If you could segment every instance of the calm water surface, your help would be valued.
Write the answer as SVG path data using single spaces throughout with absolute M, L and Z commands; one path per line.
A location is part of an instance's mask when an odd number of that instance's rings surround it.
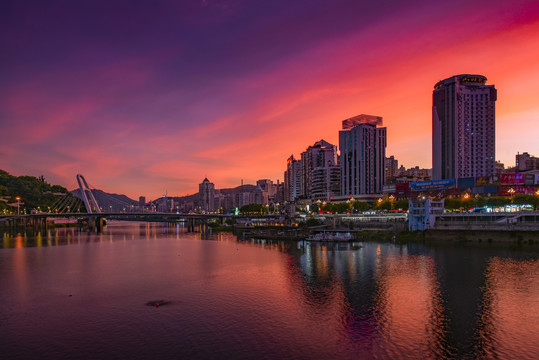
M 40 236 L 3 235 L 0 251 L 0 353 L 2 359 L 146 359 L 150 358 L 217 359 L 352 359 L 449 358 L 536 359 L 539 355 L 539 268 L 537 247 L 510 248 L 491 245 L 476 246 L 360 243 L 329 245 L 289 242 L 243 241 L 230 234 L 189 233 L 178 225 L 118 222 L 109 224 L 102 234 L 90 234 L 71 229 L 56 229 Z M 147 303 L 163 301 L 158 308 Z

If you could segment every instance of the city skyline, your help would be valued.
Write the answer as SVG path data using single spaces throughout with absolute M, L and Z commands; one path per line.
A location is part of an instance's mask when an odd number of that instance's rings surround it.
M 1 16 L 4 30 L 0 38 L 3 49 L 0 91 L 0 168 L 16 175 L 44 175 L 47 181 L 75 189 L 75 174 L 83 173 L 92 185 L 110 192 L 121 192 L 133 198 L 143 195 L 150 199 L 167 193 L 176 196 L 194 193 L 205 176 L 222 189 L 267 178 L 283 181 L 286 159 L 322 138 L 336 145 L 341 121 L 359 114 L 376 114 L 384 118 L 384 126 L 388 127 L 386 155 L 393 155 L 405 166 L 431 167 L 432 90 L 438 81 L 457 74 L 483 74 L 498 90 L 496 109 L 496 159 L 512 167 L 517 153 L 539 154 L 536 138 L 539 104 L 534 95 L 539 93 L 539 50 L 534 46 L 539 38 L 539 5 L 534 1 L 501 2 L 414 2 L 405 6 L 397 2 L 375 5 L 343 1 L 254 4 L 246 2 L 203 1 L 197 4 L 166 2 L 147 7 L 125 3 L 51 4 L 11 2 Z

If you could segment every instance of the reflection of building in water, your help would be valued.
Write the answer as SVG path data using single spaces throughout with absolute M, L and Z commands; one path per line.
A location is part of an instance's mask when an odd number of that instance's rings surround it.
M 440 290 L 443 295 L 445 312 L 447 319 L 447 341 L 453 352 L 453 358 L 475 358 L 479 308 L 482 301 L 481 289 L 484 285 L 484 276 L 487 260 L 495 253 L 483 248 L 475 249 L 468 247 L 459 247 L 450 246 L 441 248 L 432 253 L 439 276 Z
M 434 227 L 437 215 L 443 214 L 444 208 L 444 199 L 436 201 L 431 199 L 426 199 L 422 200 L 418 199 L 416 200 L 409 200 L 409 213 L 408 217 L 409 231 L 415 231 L 419 230 L 422 231 Z
M 434 263 L 431 258 L 424 255 L 411 256 L 407 254 L 399 254 L 402 249 L 390 246 L 371 243 L 363 243 L 361 248 L 354 248 L 351 244 L 306 245 L 304 254 L 300 258 L 301 273 L 294 273 L 300 278 L 299 282 L 303 288 L 301 294 L 307 298 L 304 302 L 313 306 L 309 311 L 338 311 L 342 328 L 337 330 L 345 333 L 349 342 L 346 346 L 351 346 L 356 354 L 368 357 L 375 353 L 388 358 L 396 354 L 409 353 L 413 357 L 428 357 L 434 354 L 445 355 L 443 310 Z M 334 283 L 343 284 L 336 290 Z M 343 304 L 334 304 L 340 298 Z M 340 296 L 334 292 L 343 292 Z
M 383 358 L 391 358 L 396 353 L 405 353 L 410 358 L 425 358 L 433 356 L 440 357 L 445 357 L 449 355 L 445 349 L 445 324 L 442 301 L 434 262 L 431 257 L 424 255 L 407 255 L 386 255 L 381 263 L 378 279 L 379 287 L 376 296 L 375 311 L 378 329 L 378 354 Z
M 487 266 L 480 326 L 480 337 L 482 353 L 476 355 L 487 358 L 504 358 L 527 359 L 537 358 L 539 351 L 538 337 L 539 333 L 539 264 L 538 260 L 518 261 L 494 257 Z

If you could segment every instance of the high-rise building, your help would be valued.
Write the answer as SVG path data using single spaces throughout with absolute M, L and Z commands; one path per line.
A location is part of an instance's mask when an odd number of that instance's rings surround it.
M 324 140 L 320 140 L 313 145 L 308 147 L 301 155 L 301 195 L 308 199 L 312 199 L 312 192 L 313 170 L 318 167 L 335 166 L 337 163 L 337 148 L 335 145 L 331 144 Z
M 284 201 L 295 201 L 301 194 L 301 161 L 295 159 L 292 154 L 287 161 L 287 168 L 284 174 Z
M 440 81 L 435 85 L 433 93 L 432 150 L 433 172 L 433 180 L 468 177 L 493 176 L 495 172 L 495 102 L 497 98 L 497 91 L 493 85 L 486 85 L 486 77 L 479 75 L 461 74 Z
M 199 183 L 199 204 L 200 210 L 207 212 L 212 212 L 216 209 L 214 207 L 215 205 L 215 188 L 214 184 L 210 182 L 206 177 L 200 185 Z
M 312 170 L 312 189 L 311 200 L 319 200 L 326 201 L 336 196 L 340 196 L 340 166 L 336 164 L 321 167 L 317 167 Z
M 382 126 L 382 117 L 362 114 L 352 118 L 342 121 L 343 130 L 339 131 L 340 164 L 341 170 L 341 196 L 350 196 L 382 193 L 385 180 L 385 169 L 384 162 L 385 158 L 386 140 L 386 128 Z
M 398 168 L 398 161 L 393 155 L 385 158 L 385 175 L 386 183 L 394 183 L 394 179 L 397 175 Z

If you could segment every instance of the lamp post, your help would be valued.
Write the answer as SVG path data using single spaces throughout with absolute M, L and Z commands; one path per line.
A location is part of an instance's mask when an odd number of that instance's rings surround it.
M 21 197 L 17 196 L 15 199 L 17 200 L 17 215 L 20 215 L 20 203 Z

